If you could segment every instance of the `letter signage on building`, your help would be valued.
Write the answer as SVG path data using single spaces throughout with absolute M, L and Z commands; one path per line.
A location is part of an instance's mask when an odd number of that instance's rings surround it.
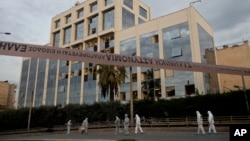
M 169 69 L 187 71 L 209 72 L 210 73 L 223 73 L 228 74 L 243 75 L 250 76 L 250 69 L 248 68 L 233 67 L 227 66 L 213 65 L 198 63 L 179 61 L 169 60 L 167 59 L 151 58 L 135 56 L 130 56 L 114 54 L 109 54 L 96 52 L 86 51 L 73 50 L 62 48 L 58 48 L 46 46 L 28 44 L 0 41 L 0 55 L 5 55 L 25 57 L 32 57 L 52 59 L 65 60 L 77 61 L 88 62 L 98 64 L 116 65 L 131 66 L 135 66 L 153 68 Z

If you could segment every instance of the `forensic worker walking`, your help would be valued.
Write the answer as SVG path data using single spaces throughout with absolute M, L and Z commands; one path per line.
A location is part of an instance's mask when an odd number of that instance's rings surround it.
M 116 118 L 115 123 L 116 131 L 115 129 L 115 134 L 118 135 L 120 131 L 120 119 L 117 115 Z
M 71 126 L 72 124 L 70 119 L 67 123 L 67 134 L 70 134 Z
M 137 134 L 138 129 L 139 127 L 140 132 L 143 133 L 143 131 L 141 127 L 141 122 L 140 117 L 136 114 L 135 120 L 136 120 L 135 134 Z
M 202 116 L 199 111 L 196 111 L 197 117 L 198 130 L 197 132 L 198 136 L 200 133 L 200 130 L 204 136 L 205 132 L 203 126 L 203 121 Z
M 125 114 L 124 123 L 124 131 L 125 135 L 128 135 L 129 133 L 128 126 L 129 128 L 129 121 L 128 114 Z
M 84 128 L 84 133 L 87 134 L 88 132 L 88 126 L 89 126 L 88 122 L 88 118 L 85 118 L 82 123 L 82 125 Z
M 208 118 L 209 128 L 208 133 L 212 133 L 210 132 L 216 133 L 216 131 L 214 123 L 214 117 L 212 113 L 210 112 L 212 111 L 208 111 Z

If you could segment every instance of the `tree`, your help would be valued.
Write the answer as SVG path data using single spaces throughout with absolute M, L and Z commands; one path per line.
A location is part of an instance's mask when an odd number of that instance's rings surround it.
M 99 65 L 100 67 L 97 71 L 97 72 L 99 75 L 100 76 L 98 84 L 101 88 L 101 93 L 103 97 L 106 97 L 108 95 L 108 91 L 110 95 L 110 101 L 114 101 L 114 95 L 118 95 L 118 89 L 119 85 L 123 83 L 124 82 L 126 77 L 127 77 L 126 72 L 126 70 L 124 66 L 120 66 L 104 65 Z

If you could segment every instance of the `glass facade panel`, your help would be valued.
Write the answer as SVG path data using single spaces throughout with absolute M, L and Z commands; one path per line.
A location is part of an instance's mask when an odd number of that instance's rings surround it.
M 131 27 L 135 25 L 135 15 L 124 8 L 122 8 L 122 25 L 123 29 L 125 29 Z
M 136 38 L 129 38 L 131 39 L 124 40 L 120 42 L 120 54 L 125 55 L 132 55 L 136 54 Z
M 68 65 L 69 61 L 64 60 L 60 60 L 59 67 L 59 75 L 58 86 L 57 101 L 57 105 L 59 104 L 63 106 L 66 105 L 67 93 L 68 80 L 69 76 L 68 72 L 69 70 L 69 66 L 68 68 L 69 64 Z
M 65 44 L 69 44 L 70 43 L 71 33 L 71 27 L 67 27 L 69 28 L 65 28 L 64 31 L 64 38 L 63 43 Z
M 120 42 L 120 54 L 123 55 L 127 55 L 136 56 L 136 38 L 129 38 L 131 39 L 124 40 Z M 125 79 L 125 83 L 121 85 L 120 90 L 121 93 L 125 93 L 125 100 L 129 100 L 130 98 L 130 67 L 126 67 L 126 71 L 127 77 Z M 132 74 L 136 74 L 137 72 L 137 67 L 132 67 Z M 133 91 L 137 90 L 137 86 L 136 82 L 133 82 Z
M 89 12 L 93 12 L 97 10 L 98 6 L 97 2 L 94 3 L 93 2 L 90 6 L 90 10 L 92 10 Z
M 53 43 L 54 48 L 55 47 L 59 47 L 60 39 L 60 32 L 58 32 L 54 33 L 54 35 L 53 40 L 54 38 Z
M 143 8 L 140 6 L 139 7 L 139 13 L 142 17 L 147 18 L 147 11 Z
M 30 105 L 30 101 L 32 96 L 32 93 L 36 92 L 35 91 L 35 84 L 36 76 L 37 64 L 37 60 L 39 59 L 35 58 L 31 58 L 30 70 L 29 75 L 28 82 L 27 95 L 26 102 L 26 106 L 29 105 Z
M 113 0 L 105 0 L 105 6 L 109 5 L 113 3 Z
M 38 72 L 36 87 L 35 105 L 36 106 L 41 106 L 42 104 L 43 97 L 44 87 L 45 78 L 46 64 L 46 59 L 39 59 L 38 62 L 39 60 Z
M 58 21 L 55 21 L 55 28 L 59 28 L 60 26 L 60 20 L 56 20 Z
M 76 30 L 75 34 L 77 34 L 75 36 L 76 40 L 83 39 L 84 33 L 84 22 L 83 21 L 76 24 Z
M 130 100 L 130 83 L 123 83 L 125 84 L 121 84 L 120 93 L 125 93 L 125 99 L 123 99 L 127 101 Z M 132 82 L 132 86 L 133 90 L 132 88 L 133 92 L 138 90 L 137 86 L 137 82 Z
M 181 24 L 180 24 L 170 27 L 163 29 L 163 46 L 164 58 L 168 59 L 173 58 L 176 60 L 183 61 L 187 61 L 191 62 L 192 60 L 191 48 L 190 43 L 190 39 L 188 23 L 186 22 Z
M 200 52 L 202 56 L 201 59 L 202 64 L 203 63 L 207 63 L 205 58 L 203 56 L 205 56 L 205 49 L 210 48 L 214 48 L 214 44 L 213 37 L 206 32 L 203 27 L 201 27 L 198 23 L 197 27 L 198 26 L 199 42 L 200 48 Z M 206 93 L 209 93 L 210 91 L 210 87 L 208 83 L 204 83 L 206 91 Z M 206 77 L 206 73 L 203 73 L 204 80 L 205 80 L 209 79 Z M 204 81 L 207 82 L 209 81 Z
M 139 18 L 138 19 L 138 23 L 141 24 L 145 22 L 143 19 Z
M 20 108 L 24 106 L 25 95 L 26 93 L 26 88 L 28 84 L 27 83 L 28 78 L 29 66 L 30 60 L 25 60 L 23 61 L 22 70 L 21 79 L 19 92 L 18 105 L 16 105 Z
M 84 98 L 84 103 L 89 104 L 93 104 L 95 102 L 96 96 L 96 86 L 97 88 L 96 83 L 96 81 L 95 80 L 91 80 L 84 83 L 84 96 L 83 100 Z
M 57 60 L 54 60 L 50 59 L 49 62 L 48 76 L 47 85 L 46 100 L 46 105 L 54 105 L 55 93 L 56 82 L 57 72 Z
M 66 19 L 66 24 L 71 22 L 71 15 L 69 15 L 65 17 Z
M 91 35 L 97 33 L 98 29 L 98 16 L 95 16 L 89 19 L 89 29 L 88 27 L 89 30 L 88 35 Z
M 153 31 L 155 32 L 148 33 L 140 36 L 140 52 L 141 56 L 146 57 L 150 57 L 159 58 L 159 48 L 158 39 L 158 35 L 157 31 Z
M 77 18 L 80 18 L 84 16 L 84 9 L 82 8 L 83 9 L 79 9 L 77 12 Z
M 123 0 L 124 5 L 125 5 L 130 8 L 133 9 L 133 0 Z
M 76 64 L 72 64 L 71 69 L 71 75 L 72 73 L 70 80 L 70 88 L 69 103 L 76 104 L 80 104 L 80 96 L 81 84 L 82 68 L 82 63 L 74 63 Z
M 191 62 L 192 61 L 192 57 L 190 39 L 188 22 L 186 22 L 180 24 L 165 28 L 162 30 L 163 34 L 163 52 L 164 58 L 169 59 L 173 59 L 179 61 L 187 61 Z M 174 69 L 172 77 L 166 76 L 165 75 L 165 80 L 166 84 L 164 85 L 168 88 L 172 88 L 171 89 L 170 93 L 166 92 L 166 95 L 172 96 L 176 96 L 186 95 L 186 91 L 185 87 L 188 85 L 193 85 L 194 83 L 194 77 L 193 72 L 179 71 L 175 71 Z M 173 95 L 171 93 L 171 91 L 175 91 Z
M 104 17 L 103 20 L 103 27 L 104 25 L 103 29 L 106 30 L 114 27 L 114 9 L 104 12 L 103 17 Z

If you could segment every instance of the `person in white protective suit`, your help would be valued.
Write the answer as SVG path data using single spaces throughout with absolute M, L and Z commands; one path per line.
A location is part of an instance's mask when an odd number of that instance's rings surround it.
M 141 127 L 141 122 L 140 117 L 136 114 L 135 120 L 136 120 L 135 134 L 137 134 L 138 129 L 139 127 L 140 132 L 143 133 L 143 131 Z
M 208 111 L 208 118 L 209 128 L 208 133 L 212 133 L 210 132 L 216 133 L 216 131 L 214 123 L 214 117 L 212 113 L 210 112 L 212 111 Z
M 197 134 L 200 134 L 200 130 L 204 136 L 205 132 L 203 126 L 203 121 L 202 116 L 199 111 L 196 111 L 197 119 L 198 129 Z
M 82 123 L 82 127 L 84 128 L 84 133 L 87 134 L 88 132 L 88 125 L 89 127 L 88 122 L 88 118 L 85 118 Z
M 128 129 L 129 125 L 129 121 L 128 114 L 125 114 L 124 125 L 124 129 L 125 135 L 128 135 L 129 133 Z
M 115 123 L 116 131 L 115 129 L 115 134 L 118 135 L 120 131 L 119 128 L 120 130 L 120 119 L 117 115 L 116 118 Z
M 67 134 L 70 134 L 71 126 L 72 124 L 70 119 L 67 123 Z

